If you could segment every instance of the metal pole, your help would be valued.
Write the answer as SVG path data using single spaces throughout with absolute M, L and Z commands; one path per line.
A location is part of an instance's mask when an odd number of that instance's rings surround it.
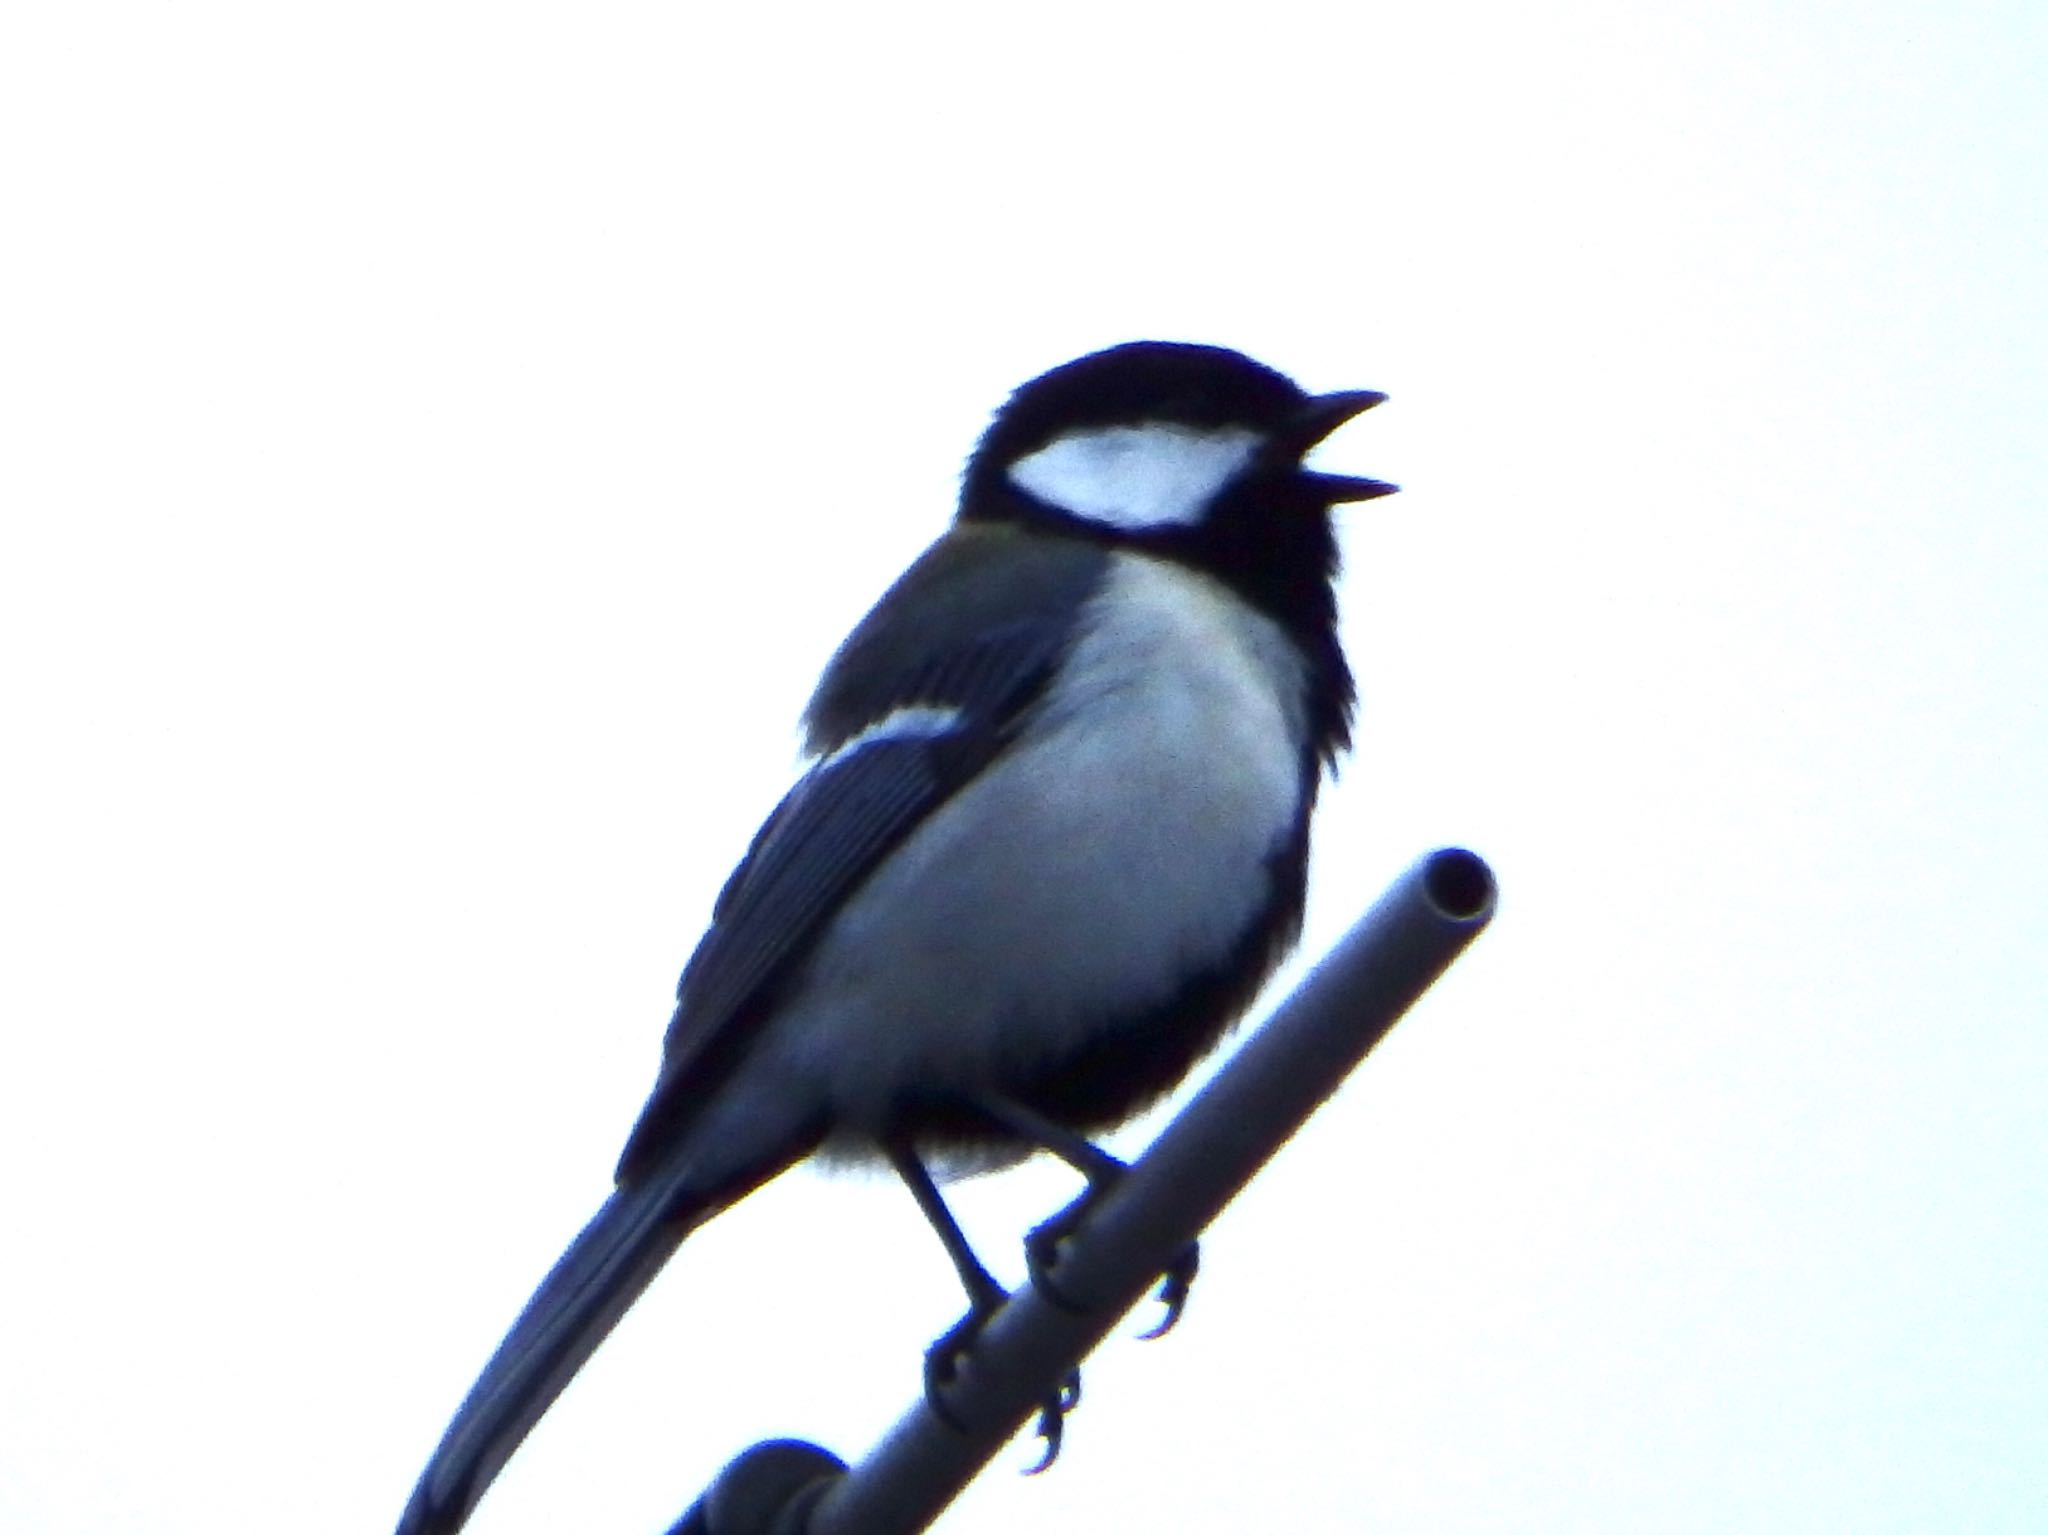
M 675 1528 L 735 1535 L 773 1530 L 812 1535 L 913 1535 L 927 1526 L 1197 1236 L 1485 926 L 1494 910 L 1496 886 L 1484 860 L 1459 848 L 1429 853 L 1403 874 L 1116 1183 L 1105 1189 L 1058 1252 L 1058 1285 L 1071 1310 L 1025 1283 L 989 1322 L 945 1396 L 949 1413 L 967 1428 L 954 1428 L 920 1400 L 859 1465 L 839 1475 L 828 1452 L 784 1441 L 743 1455 Z M 715 1517 L 723 1489 L 750 1465 L 756 1482 L 770 1464 L 791 1468 L 782 1507 L 744 1532 Z

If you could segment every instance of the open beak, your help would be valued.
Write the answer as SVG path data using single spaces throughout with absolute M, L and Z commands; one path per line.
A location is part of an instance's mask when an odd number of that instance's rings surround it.
M 1366 389 L 1322 394 L 1308 399 L 1298 421 L 1295 439 L 1303 455 L 1336 431 L 1339 427 L 1387 399 L 1383 393 Z M 1364 501 L 1395 493 L 1399 487 L 1390 483 L 1362 477 L 1335 475 L 1306 469 L 1301 472 L 1328 504 Z

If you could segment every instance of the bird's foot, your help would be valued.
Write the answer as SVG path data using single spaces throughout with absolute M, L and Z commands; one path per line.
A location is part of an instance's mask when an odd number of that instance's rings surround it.
M 1041 1402 L 1035 1433 L 1045 1442 L 1039 1461 L 1026 1469 L 1025 1475 L 1037 1475 L 1051 1466 L 1057 1458 L 1062 1444 L 1064 1417 L 1079 1404 L 1081 1392 L 1079 1369 L 1071 1369 L 1057 1390 Z
M 927 1403 L 938 1416 L 957 1429 L 965 1429 L 964 1425 L 946 1404 L 945 1393 L 958 1377 L 961 1365 L 971 1353 L 987 1323 L 1008 1297 L 1001 1289 L 993 1288 L 970 1295 L 970 1308 L 966 1315 L 938 1338 L 926 1351 L 923 1368 L 924 1390 Z
M 1106 1181 L 1099 1179 L 1081 1197 L 1030 1232 L 1024 1244 L 1031 1281 L 1050 1300 L 1070 1312 L 1081 1313 L 1089 1309 L 1061 1290 L 1054 1276 L 1060 1244 L 1077 1229 Z M 1169 1262 L 1156 1295 L 1166 1309 L 1162 1321 L 1139 1335 L 1142 1339 L 1156 1339 L 1172 1329 L 1182 1314 L 1193 1281 L 1199 1269 L 1199 1243 L 1191 1243 Z
M 1184 1309 L 1193 1281 L 1199 1271 L 1200 1253 L 1199 1244 L 1192 1242 L 1172 1259 L 1164 1273 L 1156 1296 L 1165 1309 L 1163 1317 L 1155 1326 L 1140 1333 L 1140 1339 L 1151 1340 L 1161 1337 L 1176 1325 Z
M 968 1313 L 929 1347 L 924 1360 L 924 1385 L 926 1400 L 935 1415 L 954 1429 L 965 1433 L 967 1426 L 947 1404 L 946 1391 L 958 1377 L 962 1363 L 971 1355 L 982 1330 L 1007 1297 L 999 1290 L 972 1298 Z M 1045 1470 L 1056 1460 L 1062 1443 L 1064 1417 L 1080 1403 L 1080 1372 L 1071 1369 L 1059 1387 L 1040 1402 L 1035 1432 L 1045 1443 L 1040 1459 L 1024 1473 L 1032 1476 Z

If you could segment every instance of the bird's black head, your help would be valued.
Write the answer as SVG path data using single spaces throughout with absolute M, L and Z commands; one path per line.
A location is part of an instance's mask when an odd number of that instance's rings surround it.
M 1141 340 L 1085 356 L 1022 385 L 998 413 L 967 466 L 960 511 L 961 521 L 1009 521 L 1151 550 L 1207 570 L 1290 628 L 1331 622 L 1336 553 L 1329 514 L 1335 504 L 1386 495 L 1396 488 L 1381 481 L 1320 473 L 1305 468 L 1301 458 L 1339 426 L 1384 398 L 1371 390 L 1309 395 L 1283 375 L 1233 350 L 1202 345 Z

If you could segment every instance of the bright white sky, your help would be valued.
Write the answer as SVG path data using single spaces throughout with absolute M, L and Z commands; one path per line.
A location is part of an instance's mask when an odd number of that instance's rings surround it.
M 8 784 L 1 809 L 0 1527 L 25 1535 L 384 1531 L 458 1398 L 530 1288 L 595 1203 L 653 1070 L 670 988 L 724 874 L 793 770 L 795 712 L 836 638 L 947 517 L 959 462 L 1009 388 L 1072 354 L 1139 335 L 1229 343 L 1322 388 L 1389 391 L 1321 460 L 1409 487 L 1345 515 L 1347 639 L 1365 691 L 1359 750 L 1320 819 L 1311 953 L 1426 847 L 1465 841 L 1495 863 L 1505 892 L 1497 926 L 1219 1226 L 1182 1330 L 1158 1345 L 1111 1340 L 1053 1474 L 1027 1482 L 1010 1451 L 942 1528 L 1338 1532 L 2028 1531 L 2048 1529 L 2048 1052 L 2041 945 L 2048 783 L 2048 9 L 2011 3 L 1117 6 L 1002 7 L 36 5 L 0 19 L 0 690 Z M 950 1270 L 899 1188 L 790 1176 L 696 1238 L 512 1465 L 476 1533 L 658 1531 L 745 1444 L 793 1432 L 857 1457 L 912 1399 L 920 1350 L 960 1309 Z M 970 1227 L 1002 1272 L 1071 1179 L 1036 1167 L 961 1191 Z

